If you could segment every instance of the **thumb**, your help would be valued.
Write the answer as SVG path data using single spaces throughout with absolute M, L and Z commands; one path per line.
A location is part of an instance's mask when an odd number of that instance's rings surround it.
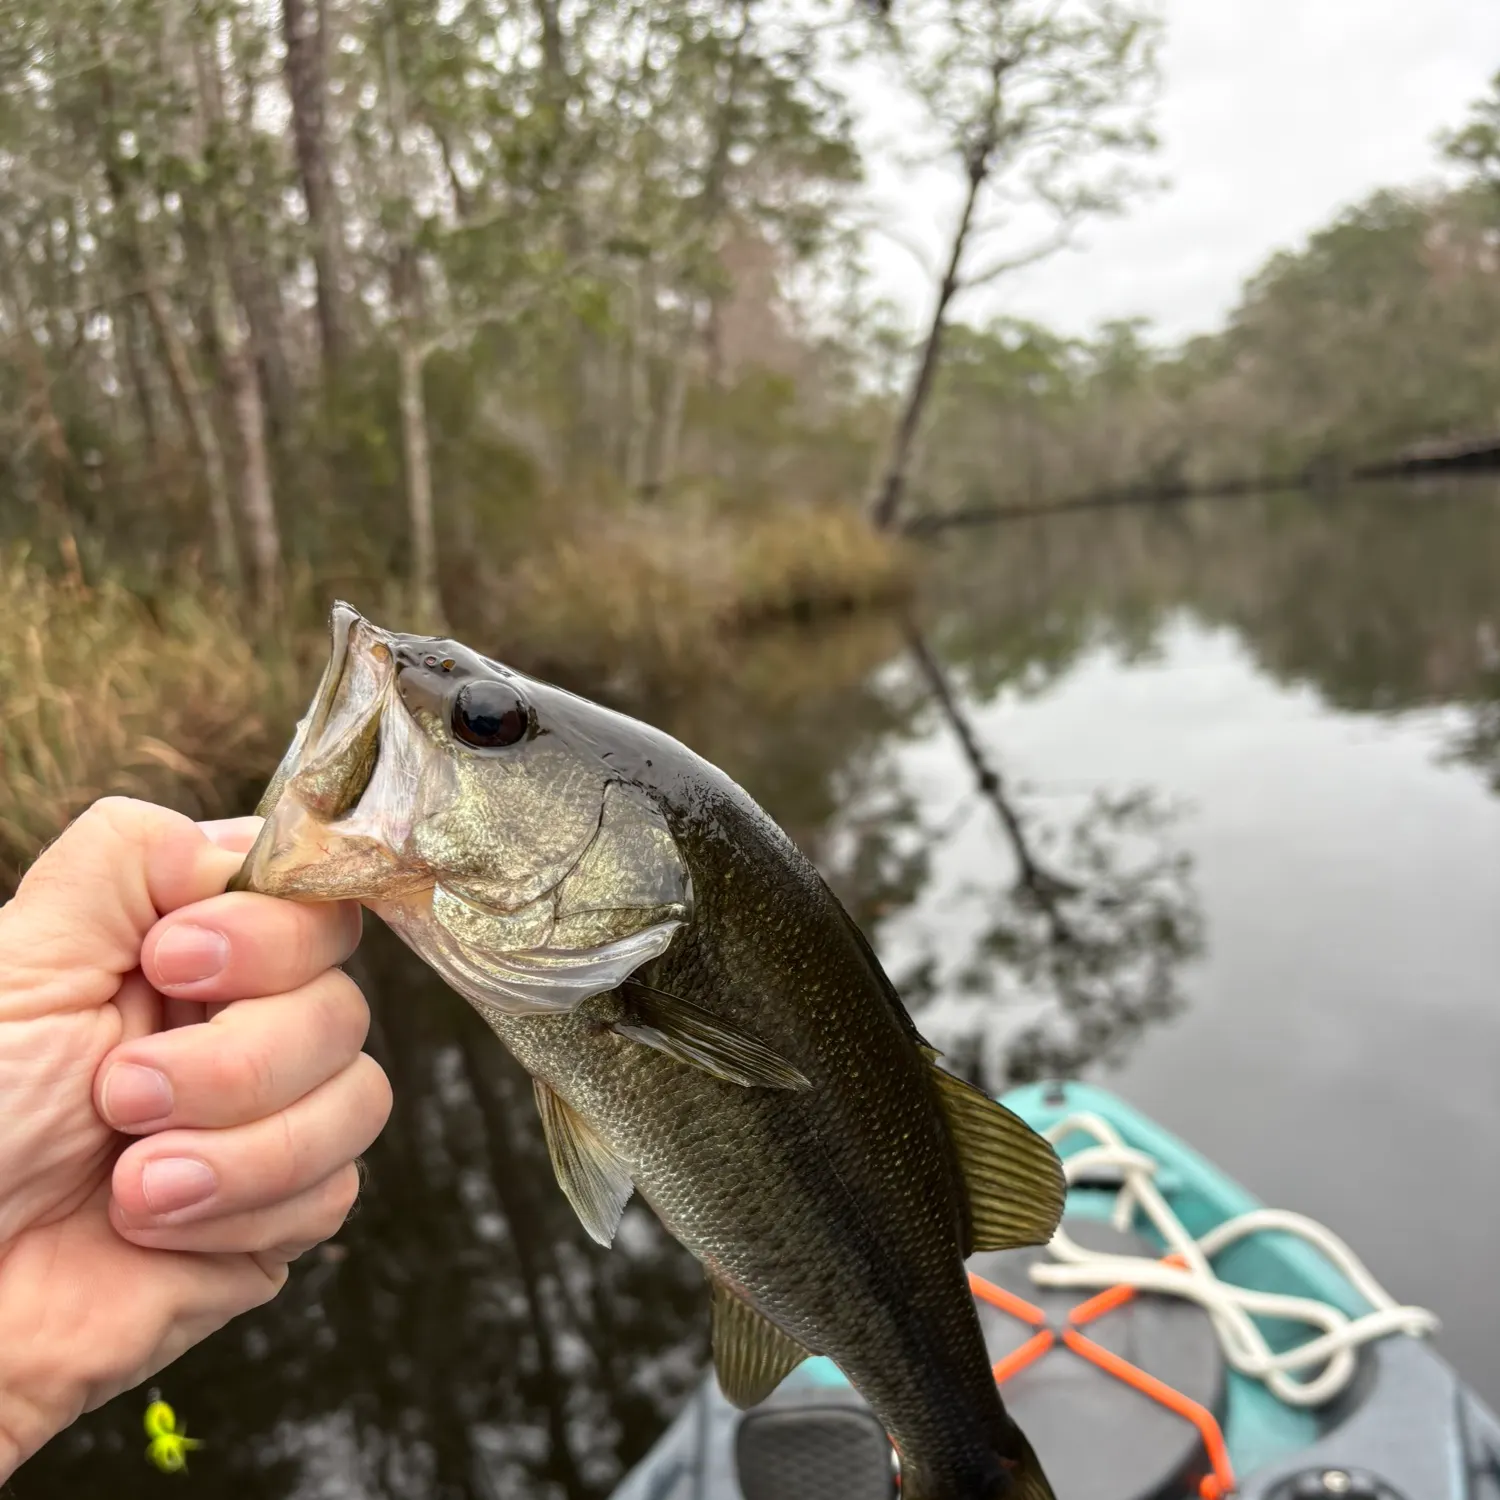
M 195 822 L 177 812 L 135 799 L 109 797 L 95 803 L 81 815 L 37 858 L 8 904 L 0 909 L 0 1017 L 8 1018 L 98 1007 L 114 995 L 123 976 L 138 967 L 142 940 L 161 915 L 183 905 L 220 893 L 242 861 L 242 855 L 215 844 Z

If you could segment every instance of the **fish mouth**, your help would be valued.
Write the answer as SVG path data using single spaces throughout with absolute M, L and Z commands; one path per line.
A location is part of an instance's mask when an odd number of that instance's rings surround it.
M 259 879 L 281 840 L 280 817 L 289 787 L 302 807 L 328 822 L 357 804 L 370 784 L 378 756 L 380 722 L 394 674 L 390 637 L 342 600 L 333 604 L 329 617 L 330 653 L 308 709 L 255 811 L 266 820 L 255 842 L 230 884 L 229 890 L 262 889 Z
M 304 745 L 315 745 L 325 729 L 349 662 L 354 634 L 359 626 L 368 624 L 353 607 L 342 601 L 335 601 L 330 612 L 330 654 L 310 708 Z

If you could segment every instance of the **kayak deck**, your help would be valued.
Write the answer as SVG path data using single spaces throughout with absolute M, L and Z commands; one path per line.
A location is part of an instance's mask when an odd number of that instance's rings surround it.
M 1279 1399 L 1264 1381 L 1228 1368 L 1212 1375 L 1186 1348 L 1213 1330 L 1206 1314 L 1172 1296 L 1139 1293 L 1135 1327 L 1097 1335 L 1127 1359 L 1167 1337 L 1183 1357 L 1162 1367 L 1200 1369 L 1202 1405 L 1212 1406 L 1237 1493 L 1249 1500 L 1308 1500 L 1322 1494 L 1355 1500 L 1500 1500 L 1500 1424 L 1423 1339 L 1395 1332 L 1357 1351 L 1355 1375 L 1341 1394 L 1310 1408 Z M 773 1493 L 755 1474 L 803 1475 L 798 1490 L 832 1500 L 884 1500 L 895 1492 L 888 1476 L 870 1474 L 871 1445 L 879 1436 L 863 1403 L 831 1361 L 817 1357 L 794 1370 L 749 1422 L 724 1399 L 711 1372 L 656 1445 L 615 1491 L 613 1500 L 746 1500 L 739 1465 L 752 1489 Z M 1116 1500 L 1218 1493 L 1210 1450 L 1182 1416 L 1152 1409 L 1152 1398 L 1104 1378 L 1078 1380 L 1081 1362 L 1072 1350 L 1053 1348 L 1006 1380 L 1006 1397 L 1066 1500 Z M 1071 1081 L 1027 1086 L 1001 1100 L 1043 1133 L 1077 1117 L 1095 1117 L 1129 1149 L 1152 1159 L 1154 1185 L 1176 1219 L 1195 1240 L 1262 1205 L 1202 1156 L 1104 1089 Z M 1213 1256 L 1213 1273 L 1236 1288 L 1315 1300 L 1356 1319 L 1371 1311 L 1371 1300 L 1319 1249 L 1287 1232 L 1252 1232 Z M 1070 1185 L 1065 1225 L 1070 1236 L 1119 1254 L 1107 1238 L 1120 1186 L 1119 1174 L 1091 1173 Z M 1067 1307 L 1092 1294 L 1033 1290 L 1025 1272 L 1042 1251 L 976 1257 L 970 1268 L 989 1279 L 990 1267 L 1057 1329 L 1069 1327 Z M 1040 1331 L 1019 1318 L 1007 1333 L 1004 1316 L 981 1304 L 993 1356 L 1003 1358 Z M 1308 1328 L 1282 1318 L 1254 1319 L 1270 1350 L 1284 1351 L 1308 1339 Z M 1137 1255 L 1159 1256 L 1168 1248 L 1152 1221 L 1137 1211 L 1129 1224 Z M 1064 1163 L 1096 1142 L 1075 1131 L 1057 1142 Z M 1093 1428 L 1093 1465 L 1077 1468 Z M 1114 1440 L 1136 1451 L 1111 1453 Z M 1071 1487 L 1058 1482 L 1070 1464 Z

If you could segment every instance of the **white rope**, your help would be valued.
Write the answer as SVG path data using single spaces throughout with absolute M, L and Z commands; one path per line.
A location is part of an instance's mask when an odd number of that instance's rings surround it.
M 1438 1318 L 1424 1308 L 1397 1305 L 1345 1243 L 1323 1225 L 1296 1213 L 1261 1208 L 1228 1220 L 1194 1240 L 1154 1183 L 1159 1164 L 1148 1155 L 1128 1146 L 1106 1119 L 1082 1112 L 1062 1120 L 1045 1133 L 1055 1145 L 1074 1132 L 1091 1136 L 1096 1143 L 1064 1159 L 1069 1184 L 1113 1168 L 1123 1177 L 1112 1217 L 1115 1228 L 1127 1232 L 1138 1209 L 1151 1221 L 1168 1248 L 1186 1261 L 1183 1269 L 1153 1259 L 1096 1252 L 1076 1244 L 1060 1227 L 1049 1244 L 1055 1263 L 1041 1262 L 1030 1269 L 1034 1281 L 1048 1287 L 1105 1288 L 1119 1284 L 1191 1299 L 1204 1308 L 1213 1322 L 1226 1358 L 1237 1372 L 1262 1381 L 1283 1403 L 1304 1408 L 1321 1405 L 1343 1390 L 1355 1373 L 1359 1346 L 1395 1332 L 1422 1337 L 1438 1328 Z M 1210 1264 L 1211 1258 L 1245 1236 L 1270 1230 L 1295 1235 L 1314 1245 L 1370 1303 L 1373 1311 L 1352 1319 L 1333 1305 L 1307 1298 L 1259 1292 L 1220 1280 Z M 1279 1354 L 1272 1350 L 1251 1315 L 1298 1321 L 1320 1331 L 1299 1345 Z M 1317 1375 L 1298 1375 L 1319 1366 Z

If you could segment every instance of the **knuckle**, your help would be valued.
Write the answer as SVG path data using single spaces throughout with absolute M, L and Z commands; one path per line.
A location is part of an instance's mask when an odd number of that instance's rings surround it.
M 342 923 L 340 949 L 341 961 L 353 954 L 362 940 L 364 923 L 363 910 L 357 903 L 347 902 L 341 903 Z
M 331 1226 L 324 1238 L 328 1237 L 344 1224 L 354 1209 L 362 1186 L 362 1175 L 358 1166 L 352 1162 L 345 1165 L 329 1180 L 327 1209 Z
M 69 828 L 95 836 L 108 836 L 130 842 L 141 842 L 151 836 L 192 827 L 191 820 L 174 810 L 139 799 L 117 794 L 112 794 L 97 799 L 75 818 Z
M 304 1163 L 306 1156 L 304 1144 L 288 1110 L 275 1114 L 275 1144 L 272 1155 L 275 1165 L 269 1175 L 276 1186 L 276 1196 L 282 1199 L 293 1195 L 304 1185 Z
M 266 1303 L 272 1300 L 286 1284 L 289 1274 L 286 1261 L 266 1251 L 255 1252 L 251 1257 L 262 1274 L 263 1280 L 258 1286 L 253 1300 L 248 1300 L 246 1310 Z
M 319 1024 L 331 1042 L 350 1059 L 360 1050 L 368 1033 L 370 1018 L 368 1005 L 362 992 L 354 981 L 341 970 L 331 969 L 313 981 L 311 1000 L 315 1003 Z
M 350 1163 L 334 1173 L 310 1193 L 292 1222 L 279 1225 L 263 1248 L 275 1248 L 292 1258 L 335 1236 L 344 1225 L 357 1199 L 360 1183 L 358 1170 Z
M 253 1113 L 260 1108 L 267 1108 L 277 1096 L 279 1070 L 275 1056 L 270 1049 L 247 1041 L 238 1048 L 226 1048 L 215 1053 L 212 1084 L 222 1107 L 227 1105 L 235 1114 Z
M 346 902 L 323 905 L 306 905 L 295 908 L 298 920 L 297 939 L 299 960 L 306 966 L 319 965 L 327 968 L 342 961 L 353 949 L 358 936 L 352 936 Z
M 76 822 L 91 827 L 97 824 L 132 828 L 139 825 L 153 809 L 141 800 L 118 794 L 112 794 L 98 798 L 77 817 Z
M 393 1104 L 393 1092 L 388 1078 L 382 1067 L 368 1054 L 361 1052 L 355 1062 L 361 1102 L 364 1107 L 370 1129 L 370 1141 L 375 1137 L 388 1121 Z

